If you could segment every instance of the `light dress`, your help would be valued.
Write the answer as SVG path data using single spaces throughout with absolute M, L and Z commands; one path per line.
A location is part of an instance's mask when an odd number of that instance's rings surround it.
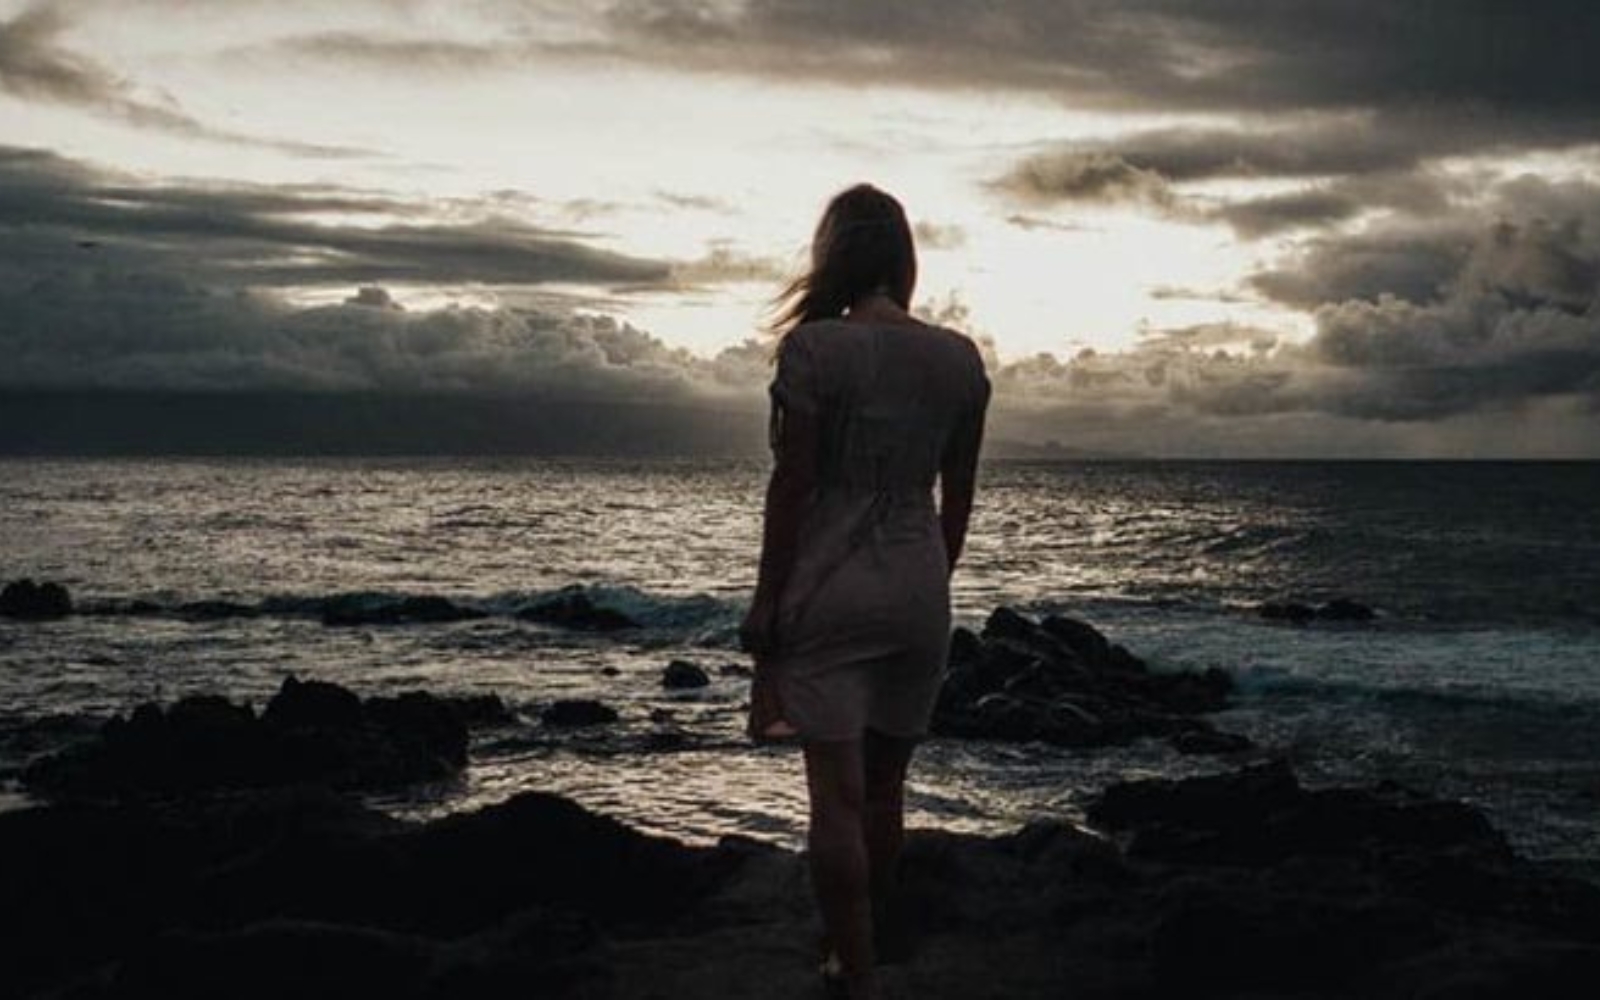
M 813 414 L 819 426 L 818 485 L 804 513 L 794 566 L 778 597 L 772 648 L 758 669 L 769 671 L 782 716 L 805 740 L 859 740 L 866 729 L 912 740 L 926 735 L 947 663 L 950 632 L 949 565 L 933 489 L 950 448 L 977 448 L 990 391 L 981 356 L 971 340 L 957 332 L 933 326 L 829 320 L 805 323 L 788 333 L 780 345 L 772 391 L 772 447 L 782 448 L 785 421 L 802 410 Z

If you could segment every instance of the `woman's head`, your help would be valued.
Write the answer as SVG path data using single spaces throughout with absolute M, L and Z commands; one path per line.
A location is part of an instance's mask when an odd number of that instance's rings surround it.
M 771 327 L 780 335 L 807 321 L 836 317 L 874 293 L 883 293 L 903 308 L 909 309 L 916 278 L 917 268 L 912 232 L 902 206 L 894 197 L 868 184 L 858 184 L 837 194 L 826 207 L 812 240 L 810 270 L 788 284 L 778 298 L 778 310 Z

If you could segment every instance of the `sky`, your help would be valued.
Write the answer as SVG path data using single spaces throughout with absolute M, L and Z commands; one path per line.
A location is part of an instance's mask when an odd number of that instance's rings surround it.
M 761 323 L 777 287 L 802 264 L 819 210 L 837 189 L 867 180 L 900 196 L 914 222 L 922 259 L 918 311 L 983 343 L 995 387 L 991 439 L 1076 452 L 1188 457 L 1600 457 L 1600 59 L 1600 6 L 1581 0 L 930 0 L 901 4 L 790 0 L 555 3 L 542 0 L 0 0 L 0 393 L 69 388 L 78 402 L 135 391 L 393 393 L 562 399 L 595 405 L 759 415 L 771 369 Z

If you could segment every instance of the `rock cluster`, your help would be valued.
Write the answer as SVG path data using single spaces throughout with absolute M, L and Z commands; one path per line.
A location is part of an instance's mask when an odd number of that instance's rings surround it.
M 992 613 L 980 634 L 957 628 L 952 640 L 950 667 L 935 713 L 934 732 L 946 736 L 1043 742 L 1072 747 L 1091 747 L 1125 743 L 1144 737 L 1164 737 L 1182 752 L 1211 753 L 1248 749 L 1247 738 L 1218 732 L 1200 716 L 1224 707 L 1233 684 L 1224 671 L 1162 673 L 1150 670 L 1144 662 L 1085 622 L 1062 616 L 1047 616 L 1040 622 L 1003 606 Z
M 419 691 L 365 699 L 338 685 L 289 677 L 258 717 L 251 708 L 216 696 L 190 696 L 165 708 L 152 703 L 106 723 L 96 738 L 34 762 L 24 772 L 23 781 L 32 792 L 54 798 L 146 796 L 315 782 L 350 788 L 386 787 L 451 776 L 467 764 L 468 726 L 505 723 L 511 716 L 493 695 L 451 700 Z
M 59 583 L 51 582 L 36 583 L 30 579 L 20 579 L 6 584 L 0 591 L 0 616 L 26 620 L 45 620 L 63 617 L 72 613 L 73 606 L 69 591 Z

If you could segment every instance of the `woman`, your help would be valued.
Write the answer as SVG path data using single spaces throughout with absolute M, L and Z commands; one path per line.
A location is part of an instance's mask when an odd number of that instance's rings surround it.
M 875 997 L 873 914 L 885 912 L 903 834 L 903 780 L 917 740 L 926 735 L 947 660 L 950 628 L 949 579 L 966 536 L 989 388 L 980 354 L 968 337 L 914 320 L 909 311 L 917 270 L 911 229 L 897 200 L 874 187 L 858 184 L 831 200 L 814 235 L 810 270 L 785 289 L 774 328 L 780 336 L 772 395 L 771 441 L 776 462 L 768 488 L 758 586 L 741 634 L 756 660 L 750 731 L 756 739 L 796 738 L 803 744 L 810 803 L 809 854 L 814 885 L 832 953 L 826 966 L 851 997 Z

